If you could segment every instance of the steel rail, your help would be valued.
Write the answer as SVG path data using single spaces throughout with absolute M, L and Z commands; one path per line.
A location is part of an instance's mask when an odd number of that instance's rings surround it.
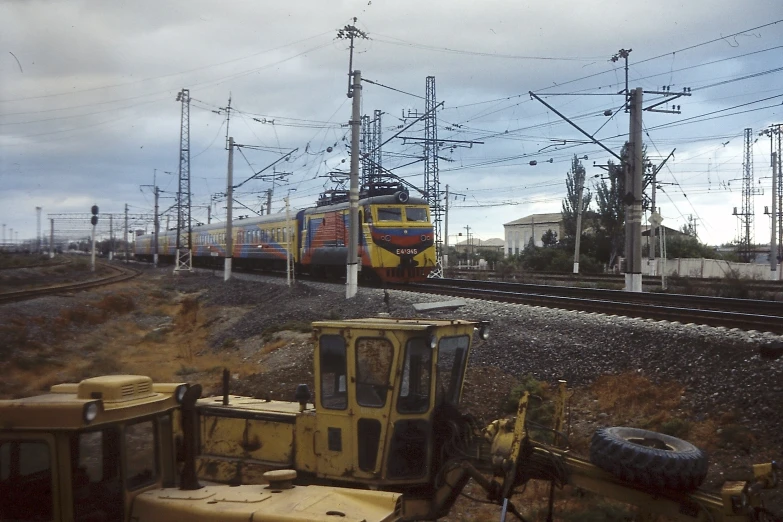
M 606 314 L 716 326 L 746 330 L 755 330 L 783 334 L 783 314 L 780 303 L 775 314 L 760 313 L 749 304 L 760 302 L 751 300 L 728 300 L 746 302 L 748 308 L 739 310 L 700 308 L 689 306 L 684 303 L 667 303 L 651 301 L 666 294 L 640 294 L 625 292 L 611 291 L 599 299 L 590 293 L 593 289 L 570 289 L 572 295 L 557 295 L 547 294 L 542 288 L 538 292 L 526 291 L 512 285 L 505 289 L 487 288 L 480 285 L 470 286 L 470 283 L 489 283 L 458 280 L 461 285 L 454 285 L 452 280 L 432 280 L 427 283 L 394 286 L 395 289 L 462 297 Z M 583 290 L 588 290 L 580 297 L 574 296 Z M 556 291 L 565 287 L 546 287 Z M 650 296 L 656 296 L 649 300 L 644 300 Z
M 66 292 L 80 291 L 125 281 L 140 275 L 141 271 L 127 267 L 118 267 L 105 263 L 101 263 L 102 266 L 109 268 L 115 272 L 115 274 L 100 278 L 77 282 L 8 292 L 0 293 L 0 303 L 17 302 L 47 295 L 58 294 Z

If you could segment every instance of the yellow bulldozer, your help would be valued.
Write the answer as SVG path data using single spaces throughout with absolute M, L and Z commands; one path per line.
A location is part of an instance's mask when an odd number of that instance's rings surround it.
M 659 513 L 682 521 L 774 520 L 774 515 L 762 508 L 761 489 L 776 487 L 781 468 L 774 462 L 756 465 L 752 482 L 726 482 L 718 496 L 698 490 L 707 472 L 706 455 L 691 444 L 669 436 L 632 428 L 607 428 L 596 431 L 588 459 L 571 454 L 565 429 L 566 383 L 561 381 L 556 393 L 554 421 L 546 441 L 534 440 L 527 393 L 520 399 L 515 416 L 483 426 L 459 407 L 471 347 L 488 336 L 488 322 L 461 320 L 371 318 L 313 323 L 315 390 L 301 384 L 293 391 L 294 403 L 231 395 L 226 371 L 222 396 L 201 398 L 200 385 L 154 384 L 144 376 L 108 376 L 55 386 L 48 395 L 0 402 L 0 520 L 400 520 L 433 520 L 447 515 L 471 478 L 485 490 L 489 500 L 501 506 L 501 521 L 509 515 L 525 520 L 514 504 L 514 494 L 530 480 L 550 481 L 550 510 L 555 489 L 567 485 L 638 506 L 643 513 Z

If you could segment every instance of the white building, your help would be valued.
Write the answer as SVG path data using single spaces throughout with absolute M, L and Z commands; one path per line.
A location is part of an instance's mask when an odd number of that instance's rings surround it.
M 542 236 L 549 230 L 557 233 L 558 240 L 563 237 L 563 221 L 561 213 L 551 213 L 547 214 L 533 214 L 504 224 L 504 254 L 506 257 L 512 255 L 517 255 L 524 250 L 525 246 L 534 238 L 534 244 L 539 247 L 543 246 Z

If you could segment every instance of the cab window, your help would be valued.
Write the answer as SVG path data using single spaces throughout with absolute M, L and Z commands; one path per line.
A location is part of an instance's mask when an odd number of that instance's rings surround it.
M 153 483 L 157 480 L 158 474 L 156 447 L 156 431 L 154 422 L 149 420 L 139 422 L 127 425 L 124 432 L 126 470 L 125 475 L 126 486 L 128 490 L 134 490 Z
M 324 408 L 342 410 L 347 408 L 347 386 L 346 382 L 347 364 L 346 346 L 343 337 L 338 335 L 321 335 L 319 342 L 319 357 L 321 377 L 320 396 L 321 404 Z
M 49 445 L 43 440 L 13 440 L 0 442 L 0 515 L 3 520 L 26 521 L 53 520 L 53 497 L 51 456 Z
M 97 520 L 118 520 L 122 518 L 123 504 L 123 496 L 120 471 L 120 455 L 119 430 L 112 428 L 100 431 L 82 432 L 71 435 L 71 464 L 74 520 L 78 521 Z
M 356 400 L 360 406 L 373 407 L 379 408 L 385 406 L 389 387 L 389 380 L 393 354 L 393 346 L 389 340 L 382 338 L 360 338 L 356 344 Z
M 406 207 L 406 220 L 409 222 L 428 222 L 427 212 L 426 208 L 418 207 Z
M 424 413 L 429 409 L 430 401 L 430 382 L 432 367 L 432 352 L 425 338 L 414 338 L 409 340 L 406 346 L 402 379 L 399 396 L 397 402 L 397 409 L 399 413 Z
M 438 355 L 436 385 L 436 404 L 449 403 L 454 405 L 458 404 L 469 343 L 469 336 L 458 336 L 454 337 L 443 337 L 438 344 Z
M 377 210 L 378 221 L 402 221 L 402 207 L 378 207 Z

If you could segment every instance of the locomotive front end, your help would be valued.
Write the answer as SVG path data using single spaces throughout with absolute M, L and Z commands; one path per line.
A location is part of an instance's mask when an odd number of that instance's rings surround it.
M 365 208 L 364 214 L 367 226 L 366 233 L 369 237 L 367 253 L 369 258 L 364 264 L 370 264 L 372 269 L 382 282 L 406 283 L 425 279 L 436 266 L 436 256 L 433 227 L 430 221 L 429 207 L 426 201 L 421 199 L 393 196 L 387 196 L 382 198 L 378 198 Z

